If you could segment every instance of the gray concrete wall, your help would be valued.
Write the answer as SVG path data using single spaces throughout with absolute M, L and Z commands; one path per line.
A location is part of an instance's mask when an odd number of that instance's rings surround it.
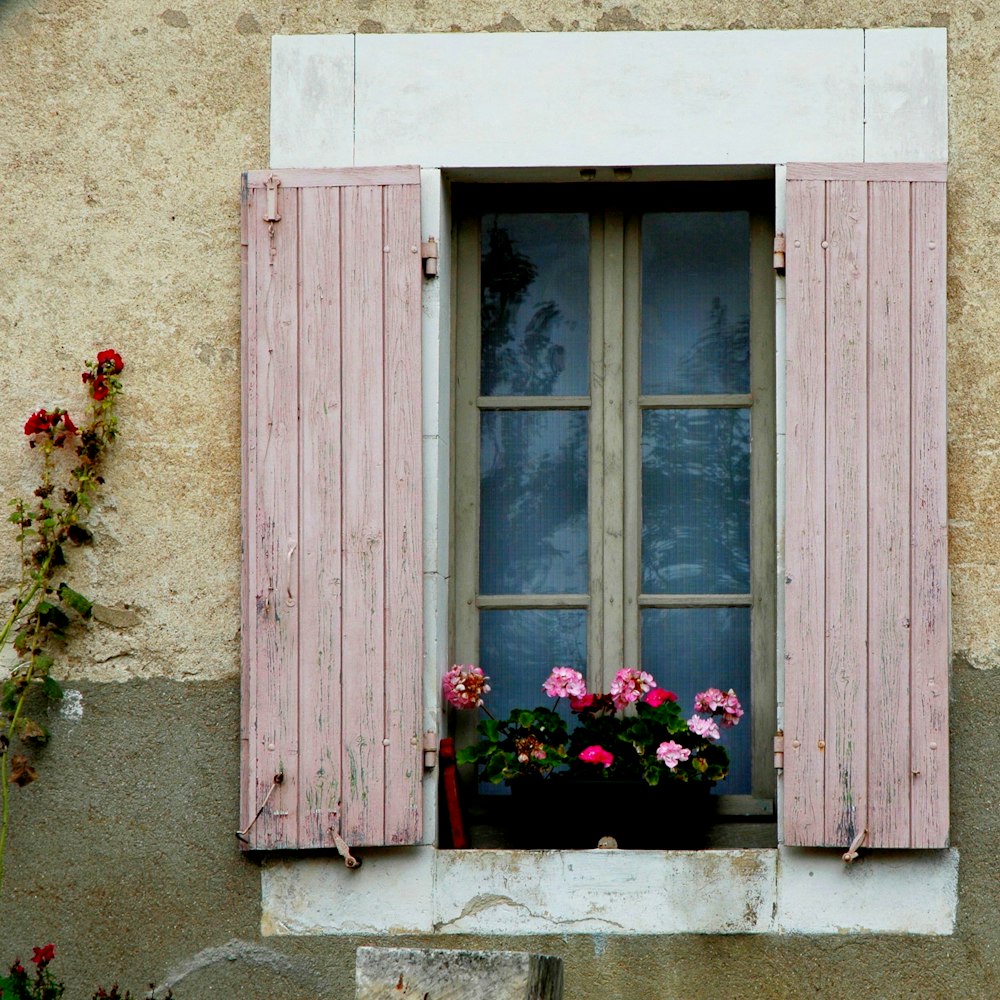
M 944 938 L 727 936 L 619 937 L 615 936 L 394 938 L 362 937 L 263 938 L 259 933 L 260 869 L 237 850 L 238 689 L 231 681 L 183 683 L 161 679 L 114 684 L 83 683 L 84 713 L 80 721 L 54 719 L 54 743 L 43 759 L 43 779 L 18 792 L 9 859 L 9 882 L 0 901 L 0 944 L 5 955 L 30 955 L 30 945 L 53 941 L 73 996 L 89 996 L 93 983 L 117 978 L 132 988 L 174 982 L 177 1000 L 244 997 L 256 1000 L 350 1000 L 354 990 L 354 951 L 359 944 L 521 950 L 563 957 L 566 1000 L 687 1000 L 699 994 L 760 1000 L 808 997 L 991 998 L 1000 994 L 1000 931 L 996 918 L 996 846 L 1000 841 L 1000 815 L 995 805 L 995 735 L 1000 724 L 1000 674 L 957 669 L 955 679 L 954 839 L 961 851 L 959 920 L 956 935 Z
M 949 28 L 951 161 L 949 261 L 949 339 L 951 560 L 954 592 L 953 839 L 962 852 L 958 933 L 953 938 L 657 938 L 450 939 L 449 946 L 541 950 L 566 959 L 566 998 L 600 1000 L 689 997 L 699 992 L 746 997 L 991 997 L 999 994 L 995 853 L 1000 837 L 995 791 L 1000 653 L 998 491 L 1000 344 L 998 105 L 999 8 L 982 0 L 644 0 L 626 5 L 596 0 L 355 0 L 268 4 L 231 0 L 187 0 L 169 8 L 135 0 L 0 0 L 0 335 L 6 348 L 0 374 L 0 465 L 5 493 L 32 488 L 21 425 L 41 403 L 75 403 L 81 360 L 105 345 L 120 348 L 127 363 L 120 446 L 109 470 L 109 496 L 94 517 L 99 543 L 84 554 L 73 580 L 90 597 L 132 612 L 74 642 L 58 672 L 85 692 L 82 720 L 57 720 L 38 783 L 16 792 L 7 884 L 0 902 L 0 960 L 52 939 L 74 995 L 88 995 L 95 981 L 117 978 L 133 988 L 178 977 L 177 1000 L 193 997 L 351 997 L 355 946 L 375 940 L 259 938 L 259 870 L 234 845 L 238 781 L 239 469 L 239 172 L 267 164 L 269 36 L 295 32 L 855 27 L 945 25 Z M 13 583 L 17 567 L 13 544 L 0 544 L 0 590 Z

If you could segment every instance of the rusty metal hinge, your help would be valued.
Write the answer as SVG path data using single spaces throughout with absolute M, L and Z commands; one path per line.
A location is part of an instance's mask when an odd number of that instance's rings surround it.
M 423 765 L 426 770 L 430 770 L 436 767 L 437 763 L 438 746 L 437 735 L 433 730 L 428 730 L 423 735 Z
M 421 242 L 421 256 L 423 263 L 424 275 L 428 277 L 433 277 L 438 275 L 438 268 L 439 250 L 436 238 L 432 236 L 427 242 Z
M 784 274 L 785 270 L 785 256 L 786 246 L 785 235 L 782 233 L 777 233 L 774 238 L 773 249 L 773 268 L 780 274 Z
M 331 829 L 335 845 L 338 852 L 344 860 L 346 868 L 355 869 L 360 867 L 362 863 L 362 859 L 353 856 L 349 847 L 342 837 Z
M 265 183 L 266 197 L 266 205 L 263 220 L 272 224 L 281 220 L 280 214 L 278 210 L 278 188 L 282 182 L 272 174 L 268 176 Z
M 774 766 L 777 769 L 783 769 L 784 763 L 784 737 L 783 730 L 778 729 L 773 738 Z

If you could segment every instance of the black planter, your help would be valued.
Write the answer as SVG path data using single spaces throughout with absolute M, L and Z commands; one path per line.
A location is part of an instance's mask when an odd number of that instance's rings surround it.
M 558 775 L 541 779 L 517 779 L 510 782 L 512 814 L 511 842 L 518 848 L 595 849 L 601 837 L 613 837 L 620 849 L 692 850 L 704 847 L 714 811 L 714 802 L 708 785 L 701 783 L 664 782 L 652 787 L 642 781 L 572 780 Z

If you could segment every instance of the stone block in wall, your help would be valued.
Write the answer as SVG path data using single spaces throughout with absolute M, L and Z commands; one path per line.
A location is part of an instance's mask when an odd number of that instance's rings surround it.
M 518 952 L 361 947 L 356 952 L 356 1000 L 562 1000 L 563 967 L 561 958 Z

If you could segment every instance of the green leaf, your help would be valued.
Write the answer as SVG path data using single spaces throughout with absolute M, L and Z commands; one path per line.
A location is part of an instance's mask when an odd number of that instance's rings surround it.
M 61 602 L 85 618 L 90 617 L 93 605 L 91 601 L 73 589 L 64 582 L 59 585 L 58 592 Z
M 68 625 L 70 621 L 67 615 L 57 606 L 47 601 L 40 601 L 36 608 L 39 619 L 43 625 L 52 626 L 59 630 L 63 629 Z
M 41 683 L 43 693 L 49 700 L 58 700 L 63 698 L 64 694 L 60 684 L 53 678 L 47 675 L 44 678 Z
M 9 679 L 4 682 L 0 694 L 0 710 L 5 714 L 11 714 L 15 709 L 19 694 L 19 687 L 13 680 Z
M 493 742 L 498 742 L 501 738 L 500 724 L 498 720 L 488 718 L 483 720 L 478 724 L 478 729 L 484 739 Z
M 39 653 L 33 657 L 33 664 L 36 675 L 46 673 L 54 663 L 54 659 L 49 655 L 45 653 Z

